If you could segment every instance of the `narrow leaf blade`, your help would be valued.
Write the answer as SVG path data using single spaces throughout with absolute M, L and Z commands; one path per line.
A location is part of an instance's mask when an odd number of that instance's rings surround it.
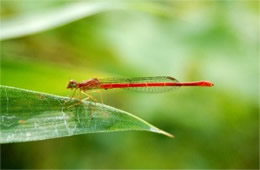
M 118 9 L 122 8 L 118 5 L 104 2 L 78 2 L 76 3 L 72 3 L 66 6 L 45 11 L 42 11 L 33 15 L 27 15 L 21 16 L 14 18 L 1 20 L 0 27 L 0 40 L 4 40 L 21 37 L 37 33 L 58 27 L 65 25 L 83 18 L 89 16 L 102 12 L 114 9 Z
M 82 134 L 104 132 L 135 130 L 149 131 L 166 135 L 167 136 L 172 137 L 172 135 L 159 129 L 139 118 L 127 112 L 102 104 L 85 101 L 83 101 L 78 104 L 79 100 L 70 100 L 65 97 L 58 96 L 21 89 L 5 86 L 0 86 L 1 97 L 0 122 L 1 133 L 0 134 L 0 143 L 4 143 L 21 142 L 41 140 L 62 137 Z

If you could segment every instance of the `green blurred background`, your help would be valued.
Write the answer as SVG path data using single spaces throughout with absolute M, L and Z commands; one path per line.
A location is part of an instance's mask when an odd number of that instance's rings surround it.
M 71 91 L 66 89 L 67 80 L 74 79 L 80 81 L 95 77 L 101 78 L 112 77 L 156 76 L 163 75 L 172 76 L 182 81 L 210 80 L 216 85 L 212 88 L 182 88 L 171 93 L 163 94 L 151 94 L 135 93 L 122 90 L 103 91 L 104 104 L 130 112 L 160 128 L 175 135 L 174 140 L 161 135 L 145 132 L 126 132 L 104 133 L 84 135 L 34 142 L 1 145 L 1 154 L 2 168 L 75 168 L 149 168 L 160 169 L 185 168 L 194 169 L 198 168 L 213 169 L 259 169 L 259 30 L 259 1 L 237 1 L 233 0 L 199 1 L 135 1 L 131 1 L 106 1 L 105 8 L 84 17 L 79 17 L 72 22 L 60 25 L 34 34 L 11 38 L 1 41 L 1 84 L 11 86 L 66 96 L 71 96 Z M 11 21 L 15 23 L 21 21 L 17 26 L 34 24 L 43 17 L 55 18 L 59 12 L 66 21 L 66 12 L 63 8 L 72 8 L 76 13 L 82 5 L 94 5 L 102 7 L 104 1 L 64 1 L 58 0 L 24 1 L 5 1 L 1 0 L 1 18 L 2 24 Z M 32 17 L 31 23 L 24 22 L 22 17 Z M 77 7 L 72 7 L 77 3 L 83 3 Z M 48 18 L 44 22 L 49 23 Z

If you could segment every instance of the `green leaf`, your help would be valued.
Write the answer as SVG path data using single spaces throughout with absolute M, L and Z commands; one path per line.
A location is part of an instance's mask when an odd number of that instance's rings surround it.
M 70 100 L 69 98 L 21 89 L 5 86 L 0 86 L 1 98 L 0 126 L 1 130 L 0 139 L 0 143 L 4 143 L 21 142 L 41 140 L 75 135 L 82 134 L 104 132 L 135 130 L 149 131 L 162 134 L 170 137 L 174 137 L 172 135 L 157 128 L 143 120 L 127 112 L 107 106 L 102 104 L 86 101 Z
M 5 40 L 24 36 L 29 35 L 43 31 L 58 27 L 72 22 L 83 18 L 89 16 L 102 12 L 109 10 L 123 8 L 118 3 L 114 3 L 102 1 L 95 1 L 93 2 L 83 2 L 71 3 L 65 6 L 57 8 L 50 10 L 41 11 L 33 15 L 29 15 L 19 16 L 11 19 L 7 19 L 1 20 L 0 27 L 0 40 Z
M 90 16 L 103 12 L 107 11 L 116 10 L 137 10 L 146 11 L 155 14 L 161 15 L 165 15 L 169 13 L 169 10 L 166 5 L 162 5 L 159 3 L 146 1 L 142 2 L 134 1 L 111 1 L 85 1 L 69 3 L 60 7 L 56 7 L 52 9 L 42 10 L 37 12 L 29 13 L 18 16 L 11 18 L 2 19 L 0 23 L 0 40 L 4 40 L 22 37 L 25 36 L 30 35 L 48 30 L 62 26 L 84 18 Z M 33 3 L 30 0 L 29 3 Z

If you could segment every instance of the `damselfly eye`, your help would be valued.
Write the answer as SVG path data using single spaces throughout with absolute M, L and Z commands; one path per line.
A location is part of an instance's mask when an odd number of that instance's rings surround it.
M 70 80 L 68 84 L 67 88 L 72 88 L 70 89 L 75 88 L 76 88 L 77 84 L 77 82 L 73 80 Z

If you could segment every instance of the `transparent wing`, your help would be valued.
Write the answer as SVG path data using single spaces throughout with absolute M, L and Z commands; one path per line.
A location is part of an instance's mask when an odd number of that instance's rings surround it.
M 145 77 L 125 78 L 115 78 L 101 79 L 99 80 L 101 84 L 107 86 L 107 87 L 120 88 L 119 86 L 121 85 L 121 88 L 129 90 L 138 92 L 155 93 L 165 92 L 179 88 L 175 86 L 166 86 L 164 85 L 165 83 L 178 82 L 175 78 L 166 76 L 158 76 L 156 77 Z M 128 86 L 135 85 L 138 84 L 142 84 L 145 86 L 141 87 L 126 87 Z M 150 84 L 155 83 L 159 86 L 147 86 Z M 109 89 L 111 88 L 106 88 Z

